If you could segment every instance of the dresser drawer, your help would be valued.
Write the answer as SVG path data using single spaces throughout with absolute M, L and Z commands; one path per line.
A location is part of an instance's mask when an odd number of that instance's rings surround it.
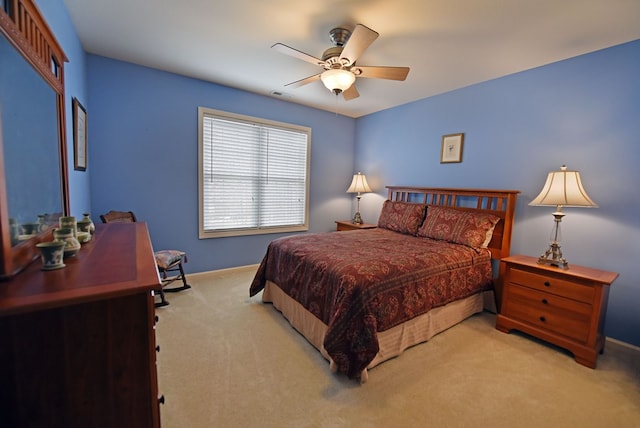
M 513 268 L 509 270 L 507 281 L 552 294 L 565 297 L 587 303 L 592 303 L 595 295 L 595 291 L 594 287 L 579 284 L 569 281 Z
M 511 283 L 507 283 L 505 291 L 508 299 L 503 310 L 504 315 L 521 321 L 536 327 L 544 329 L 570 338 L 582 342 L 587 342 L 593 309 L 591 305 L 556 295 L 538 291 L 530 288 Z

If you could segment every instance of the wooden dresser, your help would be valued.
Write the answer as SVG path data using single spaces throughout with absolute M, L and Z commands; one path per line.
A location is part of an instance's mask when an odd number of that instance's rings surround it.
M 92 242 L 84 244 L 76 256 L 65 260 L 66 268 L 42 272 L 39 259 L 12 280 L 0 284 L 0 425 L 10 427 L 160 427 L 156 361 L 155 324 L 156 320 L 152 290 L 160 284 L 147 227 L 144 223 L 98 225 Z
M 497 317 L 496 328 L 504 332 L 516 329 L 571 351 L 577 362 L 591 368 L 596 368 L 597 356 L 604 348 L 604 327 L 610 285 L 619 274 L 570 264 L 569 269 L 565 269 L 539 264 L 534 257 L 519 255 L 501 259 L 505 269 L 500 313 Z

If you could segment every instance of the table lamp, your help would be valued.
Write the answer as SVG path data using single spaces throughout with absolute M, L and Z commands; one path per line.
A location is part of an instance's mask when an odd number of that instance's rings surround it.
M 561 211 L 563 207 L 598 207 L 588 196 L 581 182 L 579 171 L 569 171 L 564 164 L 559 171 L 550 172 L 545 183 L 543 188 L 538 196 L 529 203 L 530 206 L 556 206 L 556 212 L 552 213 L 555 223 L 552 232 L 550 245 L 546 252 L 539 257 L 538 263 L 557 266 L 568 270 L 568 261 L 563 257 L 560 245 L 561 236 L 560 229 L 560 223 L 565 214 Z
M 361 196 L 361 193 L 371 192 L 371 189 L 368 184 L 365 175 L 360 172 L 356 173 L 358 174 L 354 174 L 351 184 L 347 190 L 347 193 L 357 193 L 357 210 L 352 220 L 352 223 L 357 224 L 363 224 L 363 220 L 359 211 L 359 204 Z

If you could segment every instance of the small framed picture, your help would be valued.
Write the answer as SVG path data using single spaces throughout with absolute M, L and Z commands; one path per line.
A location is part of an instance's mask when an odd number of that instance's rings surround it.
M 458 133 L 454 134 L 442 135 L 441 158 L 440 163 L 457 163 L 462 162 L 462 157 L 464 137 L 464 133 Z
M 75 98 L 73 98 L 72 103 L 73 122 L 74 130 L 73 128 L 74 148 L 74 170 L 86 171 L 87 165 L 87 114 L 85 109 L 79 101 Z

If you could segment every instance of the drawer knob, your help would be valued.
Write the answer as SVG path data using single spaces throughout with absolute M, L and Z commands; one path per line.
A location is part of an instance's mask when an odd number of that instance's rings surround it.
M 549 287 L 551 285 L 549 281 L 545 281 L 544 284 L 544 286 Z
M 158 398 L 158 402 L 161 404 L 165 404 L 165 399 L 164 395 L 162 395 Z
M 155 350 L 158 354 L 160 351 L 160 347 L 158 344 L 155 349 Z
M 539 319 L 541 322 L 546 322 L 546 318 L 544 316 L 540 316 Z
M 548 305 L 548 300 L 546 299 L 542 299 L 542 301 L 541 302 L 546 305 L 547 303 Z

